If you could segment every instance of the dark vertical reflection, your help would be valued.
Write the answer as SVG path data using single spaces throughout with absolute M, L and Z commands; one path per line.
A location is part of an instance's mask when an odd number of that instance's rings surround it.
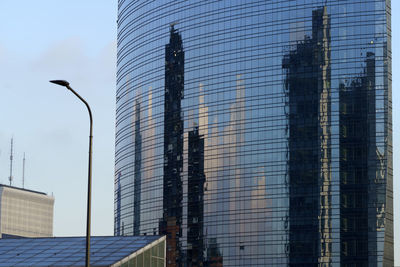
M 140 235 L 140 229 L 141 195 L 141 160 L 142 156 L 141 153 L 142 141 L 140 129 L 140 112 L 141 112 L 139 100 L 136 100 L 135 117 L 135 148 L 134 171 L 134 224 L 133 235 Z
M 114 234 L 116 236 L 117 236 L 121 235 L 120 231 L 121 225 L 121 185 L 120 181 L 121 177 L 121 172 L 119 172 L 118 175 L 117 180 L 116 203 L 117 204 L 115 221 Z
M 332 178 L 331 165 L 331 90 L 331 60 L 330 55 L 331 51 L 330 34 L 330 18 L 327 11 L 327 6 L 313 11 L 312 25 L 312 37 L 316 51 L 317 51 L 314 59 L 318 74 L 317 80 L 318 94 L 318 156 L 319 160 L 318 165 L 318 188 L 319 192 L 318 207 L 318 220 L 319 232 L 317 250 L 318 261 L 324 263 L 330 264 L 332 261 L 331 255 L 332 251 L 332 201 L 331 182 Z
M 317 266 L 319 262 L 330 262 L 331 241 L 330 214 L 331 193 L 330 188 L 331 175 L 330 164 L 330 132 L 329 127 L 330 121 L 329 117 L 330 113 L 330 22 L 326 7 L 313 11 L 312 22 L 312 38 L 306 36 L 304 40 L 296 45 L 294 50 L 285 56 L 283 62 L 283 67 L 286 71 L 286 88 L 288 96 L 289 114 L 289 227 L 289 266 Z
M 373 254 L 377 252 L 376 243 L 376 229 L 378 225 L 376 210 L 377 193 L 376 182 L 376 168 L 377 152 L 375 140 L 376 133 L 375 118 L 375 59 L 373 53 L 368 51 L 367 55 L 365 71 L 363 75 L 339 85 L 340 111 L 339 121 L 340 125 L 340 188 L 341 196 L 340 201 L 341 233 L 341 266 L 365 266 L 369 264 L 368 255 L 368 250 Z M 370 262 L 371 266 L 376 266 L 376 263 Z
M 189 164 L 188 169 L 188 210 L 187 225 L 188 229 L 187 240 L 187 267 L 196 267 L 203 266 L 204 259 L 203 254 L 204 245 L 203 242 L 204 235 L 203 234 L 204 210 L 204 185 L 205 181 L 204 166 L 204 138 L 199 135 L 198 126 L 194 130 L 189 132 L 188 151 L 188 160 Z
M 367 110 L 368 144 L 367 152 L 368 154 L 367 164 L 368 181 L 369 185 L 367 189 L 368 203 L 367 201 L 368 213 L 368 226 L 366 230 L 368 235 L 367 248 L 369 258 L 365 258 L 371 266 L 378 266 L 380 260 L 375 255 L 378 251 L 382 252 L 382 248 L 377 248 L 378 240 L 378 231 L 384 229 L 386 194 L 386 179 L 385 164 L 386 166 L 385 156 L 381 154 L 377 146 L 377 121 L 378 119 L 376 109 L 376 89 L 375 54 L 372 52 L 367 52 L 365 64 L 363 90 L 365 90 L 367 95 Z
M 167 266 L 181 266 L 181 255 L 180 238 L 182 234 L 182 179 L 181 175 L 183 164 L 183 123 L 181 105 L 181 101 L 184 95 L 184 54 L 181 35 L 176 31 L 172 25 L 170 31 L 170 42 L 166 45 L 165 52 L 165 81 L 164 124 L 164 159 L 163 198 L 163 217 L 160 223 L 160 233 L 167 235 Z

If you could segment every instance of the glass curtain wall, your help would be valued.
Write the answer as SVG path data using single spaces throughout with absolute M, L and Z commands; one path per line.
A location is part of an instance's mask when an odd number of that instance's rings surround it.
M 335 0 L 195 1 L 144 1 L 120 0 L 118 4 L 118 35 L 116 111 L 115 214 L 115 235 L 162 234 L 166 236 L 166 266 L 393 266 L 391 91 L 391 59 L 390 0 Z

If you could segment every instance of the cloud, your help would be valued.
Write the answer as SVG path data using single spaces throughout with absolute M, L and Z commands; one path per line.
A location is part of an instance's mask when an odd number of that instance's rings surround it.
M 73 37 L 64 40 L 51 46 L 41 55 L 30 64 L 30 70 L 37 75 L 46 75 L 46 77 L 59 77 L 68 80 L 74 84 L 87 88 L 97 88 L 101 85 L 105 83 L 115 85 L 116 45 L 116 41 L 111 41 L 101 50 L 96 54 L 92 55 L 90 50 L 85 45 L 81 38 Z
M 95 61 L 96 66 L 103 66 L 105 75 L 101 77 L 97 77 L 102 81 L 111 81 L 115 84 L 116 74 L 116 61 L 117 47 L 117 43 L 116 41 L 112 41 L 102 49 L 96 58 Z
M 57 43 L 48 48 L 43 54 L 31 62 L 30 66 L 30 70 L 37 75 L 43 74 L 47 75 L 59 75 L 73 77 L 84 77 L 85 72 L 90 69 L 90 61 L 84 50 L 84 44 L 80 38 L 76 37 L 72 37 Z

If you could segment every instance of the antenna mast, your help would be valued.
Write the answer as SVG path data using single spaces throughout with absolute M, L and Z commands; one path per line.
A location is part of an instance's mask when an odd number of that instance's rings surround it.
M 24 188 L 25 174 L 25 159 L 26 161 L 25 157 L 25 153 L 24 151 L 23 163 L 22 178 L 22 188 Z
M 13 155 L 13 138 L 11 138 L 11 145 L 10 160 L 10 174 L 9 179 L 10 185 L 11 187 L 13 177 L 12 175 L 12 171 Z

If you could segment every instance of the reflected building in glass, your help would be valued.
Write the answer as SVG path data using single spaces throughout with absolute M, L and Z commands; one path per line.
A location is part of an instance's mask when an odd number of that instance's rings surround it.
M 393 266 L 393 222 L 391 96 L 391 56 L 390 1 L 379 0 L 349 1 L 317 0 L 285 1 L 144 1 L 120 0 L 118 7 L 118 38 L 115 191 L 115 235 L 166 235 L 167 266 Z
M 315 9 L 312 13 L 312 34 L 290 48 L 290 52 L 283 58 L 283 67 L 286 71 L 285 89 L 287 94 L 288 140 L 288 185 L 289 207 L 288 225 L 289 233 L 289 265 L 306 265 L 311 266 L 316 265 L 320 262 L 331 262 L 332 238 L 332 204 L 331 131 L 330 110 L 331 96 L 330 84 L 331 72 L 330 47 L 330 18 L 327 12 L 327 7 Z
M 184 54 L 181 35 L 175 30 L 173 25 L 171 25 L 170 32 L 170 39 L 165 48 L 165 71 L 164 112 L 164 151 L 163 156 L 164 160 L 163 177 L 163 216 L 160 220 L 160 224 L 159 229 L 160 233 L 167 236 L 167 257 L 170 263 L 169 266 L 180 266 L 182 261 L 182 247 L 181 247 L 183 211 L 183 183 L 182 179 L 183 165 L 183 114 L 181 102 L 184 95 Z

